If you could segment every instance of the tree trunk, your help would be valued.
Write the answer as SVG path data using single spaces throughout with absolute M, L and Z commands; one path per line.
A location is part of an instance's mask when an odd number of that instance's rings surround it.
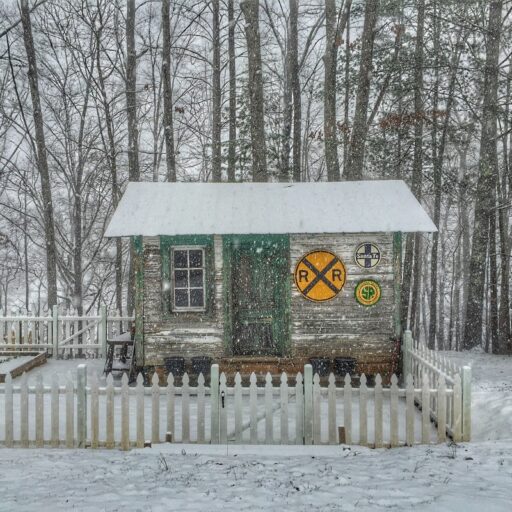
M 489 306 L 489 312 L 490 316 L 489 329 L 489 338 L 493 353 L 499 353 L 498 336 L 498 286 L 497 265 L 496 242 L 496 232 L 497 228 L 496 223 L 496 212 L 494 211 L 490 214 L 489 225 Z
M 290 27 L 291 21 L 289 17 L 286 34 L 287 40 L 285 54 L 285 58 L 283 92 L 283 117 L 281 139 L 281 146 L 279 168 L 279 182 L 285 182 L 289 181 L 290 171 L 290 158 L 291 140 L 293 112 L 293 94 L 291 76 L 291 32 Z
M 221 77 L 220 54 L 220 30 L 219 7 L 219 0 L 212 0 L 213 22 L 212 26 L 213 34 L 213 59 L 212 82 L 212 176 L 214 182 L 221 182 L 222 178 L 221 143 Z
M 138 138 L 137 115 L 136 90 L 136 60 L 135 37 L 135 0 L 127 0 L 126 29 L 126 48 L 127 52 L 126 63 L 126 97 L 128 129 L 128 173 L 130 181 L 140 181 L 140 173 L 138 159 Z M 129 282 L 127 302 L 127 313 L 131 315 L 134 309 L 135 301 L 135 258 L 137 257 L 134 245 L 134 241 L 132 237 L 130 245 L 130 253 Z
M 425 4 L 425 0 L 419 0 L 417 6 L 417 26 L 415 48 L 414 91 L 415 122 L 414 153 L 412 177 L 412 191 L 417 199 L 421 200 L 422 181 L 423 125 L 423 59 Z M 404 271 L 402 285 L 404 291 L 402 303 L 402 313 L 403 325 L 406 325 L 406 320 L 409 315 L 409 307 L 411 307 L 410 324 L 412 330 L 415 319 L 414 311 L 419 300 L 419 270 L 421 264 L 419 260 L 420 235 L 409 234 L 407 238 L 404 262 Z M 412 298 L 410 291 L 412 289 Z
M 302 130 L 302 113 L 300 73 L 298 58 L 298 22 L 299 0 L 289 0 L 289 18 L 290 22 L 289 31 L 290 74 L 289 78 L 291 83 L 293 103 L 293 133 L 292 156 L 292 175 L 293 181 L 297 182 L 301 181 L 301 152 Z
M 101 45 L 103 21 L 101 10 L 99 12 L 99 28 L 96 32 L 96 65 L 98 77 L 98 83 L 100 91 L 101 99 L 105 115 L 105 122 L 108 142 L 105 146 L 111 175 L 112 199 L 112 205 L 115 211 L 117 207 L 120 199 L 120 192 L 118 183 L 117 166 L 117 157 L 114 126 L 110 105 L 107 97 L 105 80 L 101 63 Z M 122 312 L 123 308 L 123 290 L 122 267 L 122 239 L 118 236 L 115 241 L 116 246 L 115 261 L 115 286 L 116 310 Z
M 351 54 L 350 31 L 350 18 L 348 18 L 346 26 L 345 47 L 345 59 L 344 63 L 345 67 L 344 72 L 344 112 L 343 135 L 343 165 L 344 173 L 346 176 L 350 140 L 349 121 L 350 93 L 350 70 Z
M 20 0 L 20 12 L 23 31 L 23 38 L 27 56 L 28 76 L 33 112 L 37 151 L 36 160 L 41 183 L 41 189 L 43 208 L 43 220 L 46 242 L 47 298 L 48 308 L 57 304 L 57 274 L 55 230 L 54 223 L 53 205 L 45 139 L 43 116 L 40 99 L 38 77 L 37 63 L 33 39 L 29 5 L 27 0 Z
M 358 78 L 358 85 L 355 110 L 354 119 L 349 150 L 348 162 L 346 170 L 346 179 L 351 180 L 361 180 L 363 177 L 363 169 L 365 149 L 365 145 L 368 129 L 367 116 L 371 79 L 375 30 L 378 14 L 379 0 L 367 0 L 365 4 L 365 11 L 363 31 L 362 36 L 361 59 Z
M 498 210 L 498 218 L 500 245 L 500 261 L 501 279 L 499 309 L 497 349 L 498 353 L 512 353 L 511 327 L 510 324 L 510 243 L 508 211 L 503 205 L 508 204 L 510 200 L 507 178 L 510 176 L 511 168 L 511 164 L 509 151 L 512 150 L 508 144 L 508 135 L 503 136 L 503 152 L 505 164 L 503 172 L 498 182 L 498 199 L 500 207 Z M 509 66 L 507 80 L 507 84 L 505 117 L 503 131 L 507 134 L 509 130 L 509 108 L 511 96 L 512 70 L 512 62 Z
M 340 181 L 340 172 L 337 145 L 336 100 L 336 84 L 337 52 L 338 42 L 336 39 L 336 4 L 335 0 L 325 0 L 326 48 L 325 46 L 324 63 L 324 132 L 325 158 L 328 181 Z
M 236 95 L 236 71 L 235 48 L 235 28 L 234 5 L 234 0 L 228 0 L 228 45 L 229 67 L 229 139 L 228 154 L 227 173 L 229 182 L 235 182 L 236 156 L 236 124 L 237 120 L 236 111 L 237 106 Z
M 264 109 L 263 86 L 261 55 L 259 23 L 259 1 L 253 0 L 247 0 L 240 3 L 245 19 L 245 30 L 248 54 L 248 66 L 249 70 L 248 83 L 250 102 L 250 113 L 251 119 L 250 123 L 251 135 L 252 163 L 252 173 L 253 181 L 258 182 L 264 182 L 268 181 L 265 135 L 264 124 Z
M 163 114 L 164 120 L 164 134 L 166 149 L 167 182 L 176 182 L 176 166 L 174 142 L 173 108 L 172 95 L 171 66 L 170 56 L 171 52 L 170 17 L 170 0 L 162 0 L 162 10 L 161 14 L 162 18 L 162 73 L 164 104 L 164 110 Z
M 469 349 L 480 344 L 482 340 L 482 321 L 485 287 L 486 250 L 489 238 L 489 222 L 495 206 L 494 200 L 495 196 L 494 192 L 498 173 L 497 141 L 498 91 L 500 37 L 501 26 L 502 0 L 492 0 L 490 4 L 486 48 L 486 60 L 484 74 L 483 105 L 481 120 L 482 127 L 480 144 L 479 173 L 476 195 L 474 225 L 469 274 L 469 294 L 466 309 L 466 322 L 464 332 L 464 348 Z
M 439 72 L 440 34 L 441 30 L 440 19 L 437 15 L 436 2 L 434 2 L 434 34 L 435 73 L 433 111 L 432 126 L 433 167 L 434 173 L 434 225 L 440 227 L 443 180 L 442 182 L 444 157 L 449 128 L 461 51 L 460 43 L 463 29 L 459 29 L 455 51 L 452 57 L 446 110 L 440 140 L 438 145 L 438 124 L 437 120 L 439 89 Z M 432 234 L 431 269 L 431 304 L 428 348 L 434 349 L 436 344 L 437 322 L 437 305 L 440 301 L 438 295 L 438 261 L 439 231 Z

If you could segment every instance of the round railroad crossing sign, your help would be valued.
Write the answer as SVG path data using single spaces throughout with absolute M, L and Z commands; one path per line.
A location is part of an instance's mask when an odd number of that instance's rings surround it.
M 296 286 L 303 296 L 311 301 L 320 302 L 331 300 L 342 290 L 346 280 L 346 270 L 344 265 L 340 258 L 331 252 L 323 250 L 317 250 L 309 253 L 302 257 L 296 266 L 294 276 Z
M 380 249 L 374 244 L 369 242 L 365 242 L 358 246 L 355 252 L 355 260 L 358 266 L 362 268 L 372 268 L 378 265 L 380 261 L 381 257 Z
M 358 303 L 364 306 L 372 306 L 376 304 L 381 298 L 381 288 L 378 282 L 373 280 L 362 280 L 356 285 L 355 292 L 355 297 Z

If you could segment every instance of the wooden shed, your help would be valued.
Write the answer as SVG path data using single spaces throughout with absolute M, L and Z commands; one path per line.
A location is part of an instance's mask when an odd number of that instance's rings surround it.
M 357 373 L 392 372 L 397 361 L 397 341 L 400 337 L 400 280 L 403 232 L 434 232 L 436 227 L 403 181 L 360 181 L 327 183 L 129 183 L 106 231 L 106 237 L 134 237 L 139 254 L 136 278 L 136 363 L 148 370 L 161 368 L 173 357 L 183 357 L 188 365 L 192 357 L 209 357 L 226 371 L 263 372 L 296 371 L 312 358 L 354 358 Z

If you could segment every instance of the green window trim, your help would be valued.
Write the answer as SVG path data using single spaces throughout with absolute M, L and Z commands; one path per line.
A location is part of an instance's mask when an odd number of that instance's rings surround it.
M 162 316 L 167 319 L 172 317 L 189 315 L 204 316 L 212 315 L 214 310 L 213 304 L 214 298 L 214 278 L 215 274 L 214 255 L 214 241 L 212 235 L 179 235 L 175 236 L 160 236 L 160 249 L 162 265 L 161 270 L 161 280 Z M 172 248 L 185 247 L 190 249 L 196 247 L 204 250 L 205 288 L 205 307 L 200 309 L 183 309 L 173 310 L 172 303 L 172 265 L 171 258 Z

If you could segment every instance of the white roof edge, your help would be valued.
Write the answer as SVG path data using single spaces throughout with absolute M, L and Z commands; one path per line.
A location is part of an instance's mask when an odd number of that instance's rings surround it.
M 270 234 L 320 234 L 390 232 L 436 232 L 437 228 L 405 183 L 400 180 L 374 180 L 376 181 L 301 183 L 194 183 L 130 182 L 105 232 L 106 237 L 141 236 Z

